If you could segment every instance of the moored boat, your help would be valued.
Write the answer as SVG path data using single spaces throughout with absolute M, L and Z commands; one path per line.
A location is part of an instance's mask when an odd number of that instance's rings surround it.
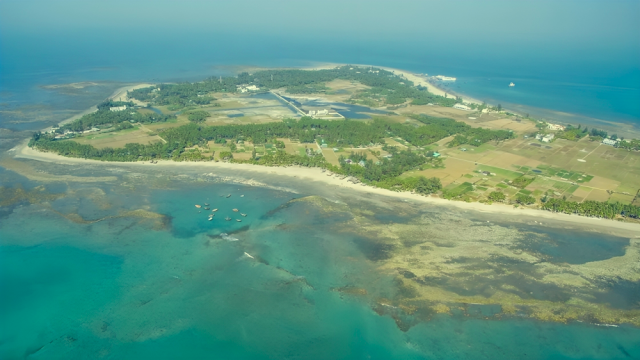
M 239 210 L 236 208 L 232 209 L 234 212 L 238 212 Z
M 225 219 L 226 221 L 230 221 L 231 219 L 231 218 L 227 216 Z
M 211 211 L 214 212 L 218 211 L 218 209 L 216 208 Z
M 245 217 L 248 215 L 244 213 L 239 213 L 241 214 L 241 216 Z
M 243 220 L 239 219 L 236 219 L 237 222 L 241 222 Z
M 201 205 L 196 204 L 195 207 L 197 208 L 201 208 Z

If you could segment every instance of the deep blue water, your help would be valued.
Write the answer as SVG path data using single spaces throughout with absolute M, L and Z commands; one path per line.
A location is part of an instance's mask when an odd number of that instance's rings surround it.
M 597 53 L 567 49 L 547 49 L 547 53 L 541 53 L 524 45 L 507 49 L 485 45 L 453 47 L 437 43 L 420 44 L 420 40 L 397 41 L 384 48 L 373 42 L 319 39 L 284 47 L 286 40 L 280 37 L 233 35 L 216 37 L 215 46 L 202 46 L 210 40 L 206 34 L 158 34 L 157 38 L 140 41 L 123 36 L 115 43 L 96 35 L 60 33 L 54 32 L 48 36 L 12 35 L 3 34 L 0 46 L 2 57 L 0 64 L 0 102 L 5 110 L 36 104 L 50 106 L 52 110 L 83 110 L 96 101 L 95 96 L 81 101 L 79 96 L 67 96 L 38 86 L 84 81 L 107 81 L 118 82 L 198 80 L 206 77 L 232 74 L 234 69 L 225 65 L 307 66 L 316 62 L 363 63 L 406 69 L 418 73 L 454 75 L 460 80 L 450 86 L 452 90 L 524 113 L 567 122 L 596 124 L 611 127 L 607 122 L 624 122 L 638 126 L 640 118 L 640 64 L 637 60 L 638 49 Z M 27 125 L 7 124 L 8 113 L 2 113 L 0 121 L 3 127 L 25 127 L 36 130 L 44 122 L 31 122 Z M 109 93 L 103 89 L 87 88 L 83 94 L 93 91 L 105 97 Z M 506 86 L 512 81 L 517 84 L 513 89 Z M 65 42 L 52 41 L 63 37 Z

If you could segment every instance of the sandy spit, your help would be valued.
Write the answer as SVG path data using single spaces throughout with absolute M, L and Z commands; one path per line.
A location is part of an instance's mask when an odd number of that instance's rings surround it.
M 454 207 L 461 210 L 468 210 L 490 214 L 497 214 L 512 215 L 534 218 L 538 221 L 562 222 L 593 227 L 615 229 L 633 233 L 640 238 L 640 224 L 557 213 L 534 209 L 515 208 L 509 205 L 501 204 L 488 205 L 480 203 L 469 203 L 457 201 L 453 201 L 431 196 L 424 196 L 407 192 L 399 192 L 351 183 L 327 172 L 323 173 L 321 169 L 294 166 L 284 167 L 270 167 L 248 164 L 241 164 L 221 162 L 176 162 L 168 160 L 162 160 L 155 164 L 147 162 L 106 162 L 95 160 L 68 158 L 52 153 L 41 152 L 28 147 L 26 142 L 11 150 L 16 158 L 23 158 L 41 161 L 78 166 L 85 164 L 109 164 L 130 167 L 166 167 L 175 168 L 186 167 L 202 169 L 204 171 L 215 173 L 215 169 L 241 170 L 249 176 L 253 173 L 260 174 L 273 174 L 291 177 L 307 182 L 315 182 L 322 186 L 337 187 L 358 192 L 390 197 L 404 201 Z

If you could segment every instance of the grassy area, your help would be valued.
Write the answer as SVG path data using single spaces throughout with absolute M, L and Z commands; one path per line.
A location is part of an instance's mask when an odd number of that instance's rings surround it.
M 477 170 L 482 171 L 488 171 L 497 175 L 505 178 L 509 180 L 513 180 L 523 175 L 522 173 L 508 170 L 491 166 L 485 165 L 478 165 Z

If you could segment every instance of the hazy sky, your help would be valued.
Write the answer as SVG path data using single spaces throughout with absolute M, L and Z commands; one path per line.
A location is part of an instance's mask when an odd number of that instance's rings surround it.
M 477 0 L 458 1 L 422 0 L 395 0 L 391 1 L 371 0 L 239 0 L 229 1 L 181 0 L 117 0 L 101 1 L 79 0 L 0 0 L 0 31 L 4 38 L 24 32 L 46 34 L 55 31 L 81 30 L 104 34 L 117 29 L 136 30 L 135 36 L 152 36 L 155 29 L 180 33 L 194 32 L 215 34 L 252 33 L 279 35 L 287 31 L 293 38 L 308 37 L 379 40 L 386 41 L 399 36 L 427 41 L 455 41 L 458 45 L 467 42 L 494 44 L 530 43 L 536 45 L 547 43 L 569 46 L 593 46 L 638 47 L 640 43 L 640 1 L 546 0 L 525 1 Z

